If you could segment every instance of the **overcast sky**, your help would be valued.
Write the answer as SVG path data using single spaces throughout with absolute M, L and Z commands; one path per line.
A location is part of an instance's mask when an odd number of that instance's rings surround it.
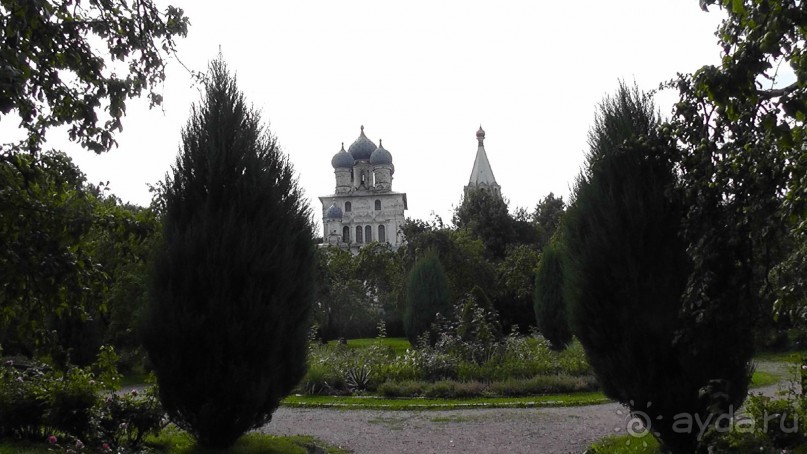
M 565 196 L 581 165 L 596 104 L 616 88 L 619 78 L 637 82 L 642 89 L 653 89 L 679 72 L 690 72 L 707 63 L 718 63 L 720 55 L 714 32 L 723 14 L 719 10 L 703 13 L 696 0 L 600 0 L 519 2 L 437 1 L 244 1 L 156 0 L 163 7 L 169 3 L 184 9 L 191 22 L 188 37 L 179 42 L 178 57 L 190 68 L 203 71 L 220 47 L 248 100 L 258 107 L 297 171 L 300 183 L 319 218 L 322 208 L 317 197 L 333 193 L 335 183 L 330 160 L 344 141 L 346 148 L 358 137 L 360 125 L 377 145 L 380 138 L 392 154 L 396 170 L 392 190 L 408 193 L 409 217 L 427 219 L 433 211 L 448 220 L 468 180 L 476 150 L 475 132 L 480 125 L 487 131 L 486 149 L 492 168 L 512 211 L 517 207 L 533 208 L 540 198 L 551 192 Z M 148 110 L 145 100 L 130 102 L 118 148 L 100 157 L 72 146 L 71 155 L 92 182 L 110 181 L 112 192 L 127 201 L 147 206 L 151 198 L 146 185 L 161 179 L 174 161 L 191 104 L 201 96 L 185 69 L 171 61 L 163 91 L 165 102 L 162 110 Z M 656 98 L 663 114 L 670 113 L 674 92 Z M 65 143 L 53 135 L 51 144 Z

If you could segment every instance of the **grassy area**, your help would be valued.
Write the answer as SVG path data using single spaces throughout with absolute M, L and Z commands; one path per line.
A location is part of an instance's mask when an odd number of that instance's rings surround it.
M 346 341 L 349 348 L 366 348 L 380 341 L 382 345 L 391 347 L 395 354 L 396 355 L 401 355 L 405 353 L 407 349 L 411 348 L 411 345 L 408 339 L 404 338 L 385 338 L 381 339 L 373 338 L 363 338 L 359 339 L 350 339 Z M 339 342 L 335 340 L 327 343 L 335 345 Z
M 760 353 L 755 356 L 755 360 L 778 362 L 783 362 L 795 364 L 800 364 L 804 358 L 807 358 L 807 350 L 800 350 L 802 351 L 780 352 L 766 352 Z
M 784 378 L 778 374 L 766 371 L 757 370 L 753 373 L 750 386 L 753 387 L 760 387 L 772 385 L 777 383 Z
M 655 454 L 660 452 L 659 445 L 656 439 L 647 433 L 640 437 L 636 437 L 629 435 L 615 435 L 609 436 L 593 444 L 586 452 L 593 454 Z
M 320 407 L 346 409 L 420 410 L 440 410 L 466 408 L 514 408 L 570 406 L 589 405 L 605 403 L 610 401 L 600 392 L 588 392 L 587 393 L 559 394 L 523 397 L 479 398 L 447 399 L 415 398 L 388 398 L 344 396 L 290 396 L 283 400 L 282 405 L 292 407 Z
M 152 449 L 148 452 L 179 454 L 214 454 L 218 453 L 239 454 L 305 454 L 315 448 L 320 448 L 331 454 L 346 454 L 347 451 L 330 446 L 312 437 L 306 436 L 290 436 L 286 437 L 274 436 L 257 433 L 250 433 L 240 438 L 233 447 L 225 451 L 205 449 L 197 446 L 192 437 L 174 426 L 169 426 L 161 432 L 158 437 L 149 437 L 146 441 L 146 446 Z M 73 447 L 63 446 L 59 447 L 46 442 L 38 443 L 27 441 L 18 441 L 0 440 L 0 454 L 43 454 L 57 452 Z
M 169 427 L 162 431 L 159 437 L 147 439 L 147 444 L 158 452 L 176 454 L 214 454 L 218 453 L 241 454 L 275 453 L 280 454 L 305 454 L 315 447 L 323 449 L 328 453 L 339 454 L 344 454 L 348 451 L 328 446 L 312 437 L 304 436 L 290 436 L 284 437 L 267 435 L 253 432 L 241 437 L 234 446 L 225 451 L 205 449 L 198 446 L 191 436 L 173 426 Z

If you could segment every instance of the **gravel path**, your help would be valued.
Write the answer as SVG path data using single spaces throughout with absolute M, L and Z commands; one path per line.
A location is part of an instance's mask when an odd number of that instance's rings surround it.
M 543 453 L 550 454 L 582 453 L 595 441 L 610 434 L 626 432 L 626 408 L 614 403 L 562 408 L 500 409 L 481 409 L 402 411 L 280 408 L 273 414 L 273 421 L 261 430 L 266 433 L 280 435 L 300 434 L 313 436 L 323 441 L 358 454 L 371 453 L 526 453 Z M 757 368 L 786 374 L 786 366 L 774 363 L 760 363 Z M 787 386 L 787 381 L 780 384 L 757 389 L 752 392 L 770 395 Z
M 592 406 L 557 408 L 505 409 L 470 409 L 439 411 L 409 411 L 302 409 L 282 407 L 276 411 L 272 422 L 261 431 L 278 435 L 304 434 L 313 436 L 330 444 L 360 453 L 581 453 L 593 442 L 614 432 L 625 420 L 623 407 L 612 403 Z

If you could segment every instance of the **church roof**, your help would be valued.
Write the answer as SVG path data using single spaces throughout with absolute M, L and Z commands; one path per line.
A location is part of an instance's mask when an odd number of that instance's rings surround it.
M 390 152 L 383 147 L 381 140 L 380 139 L 378 148 L 371 154 L 370 159 L 370 163 L 374 165 L 392 165 L 392 156 Z
M 376 150 L 376 146 L 364 133 L 364 127 L 362 124 L 360 135 L 349 147 L 348 151 L 355 160 L 369 160 L 372 153 Z
M 469 185 L 477 185 L 484 184 L 490 186 L 498 186 L 492 171 L 484 146 L 485 131 L 480 127 L 476 134 L 478 141 L 478 147 L 474 163 L 469 182 Z
M 343 142 L 341 150 L 334 155 L 331 162 L 334 169 L 341 168 L 345 168 L 349 169 L 353 167 L 354 163 L 354 159 L 351 154 L 345 151 Z

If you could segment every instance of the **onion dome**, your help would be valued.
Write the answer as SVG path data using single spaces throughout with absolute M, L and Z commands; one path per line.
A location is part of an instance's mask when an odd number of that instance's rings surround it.
M 485 133 L 480 124 L 480 126 L 477 132 L 476 131 L 476 136 L 479 142 L 479 144 L 481 147 L 485 138 Z
M 350 153 L 345 151 L 344 147 L 344 143 L 342 143 L 342 147 L 340 151 L 335 154 L 332 159 L 332 165 L 334 169 L 343 168 L 352 168 L 354 164 L 354 160 Z
M 341 208 L 334 202 L 325 212 L 325 220 L 332 219 L 341 219 L 343 215 Z
M 390 152 L 383 148 L 382 142 L 380 139 L 378 148 L 371 154 L 370 159 L 370 164 L 375 165 L 392 165 L 392 156 Z
M 365 136 L 363 126 L 361 126 L 361 131 L 360 135 L 349 147 L 348 151 L 355 160 L 368 160 L 377 147 L 372 141 Z

